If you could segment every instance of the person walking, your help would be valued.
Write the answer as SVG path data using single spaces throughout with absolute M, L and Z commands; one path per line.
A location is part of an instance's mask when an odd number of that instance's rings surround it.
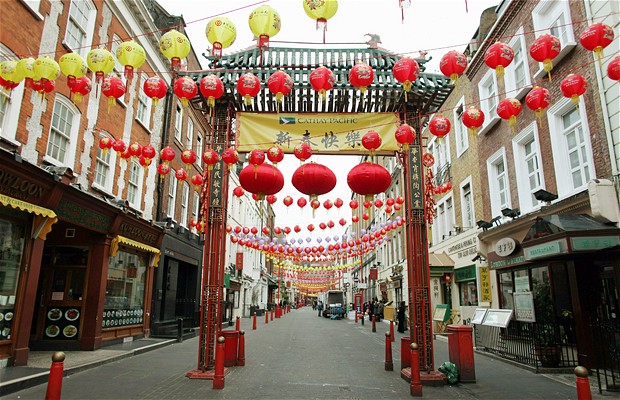
M 318 315 L 320 318 L 322 313 L 323 308 L 323 304 L 320 300 L 317 305 Z
M 398 321 L 397 331 L 400 333 L 404 333 L 406 329 L 405 324 L 405 316 L 406 306 L 404 301 L 400 301 L 399 307 L 397 311 L 397 323 Z
M 383 301 L 377 301 L 375 307 L 375 311 L 377 316 L 376 319 L 377 322 L 380 322 L 383 317 L 383 307 L 384 309 Z

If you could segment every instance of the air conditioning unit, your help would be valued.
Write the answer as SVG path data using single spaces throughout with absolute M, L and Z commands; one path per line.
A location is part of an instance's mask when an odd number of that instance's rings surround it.
M 594 179 L 588 183 L 588 189 L 592 215 L 596 219 L 604 223 L 613 223 L 617 224 L 620 220 L 620 206 L 617 193 L 613 183 L 611 180 L 603 179 Z

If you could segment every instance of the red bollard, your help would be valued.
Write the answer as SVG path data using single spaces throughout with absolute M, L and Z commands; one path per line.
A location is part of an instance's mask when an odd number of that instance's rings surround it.
M 376 332 L 376 318 L 374 314 L 372 317 L 372 332 Z
M 385 334 L 386 338 L 385 359 L 385 370 L 388 371 L 393 371 L 393 367 L 392 352 L 390 332 L 386 332 Z
M 61 352 L 55 352 L 52 357 L 52 363 L 49 376 L 45 399 L 48 400 L 60 400 L 61 396 L 62 384 L 63 373 L 64 367 L 65 353 Z
M 223 389 L 225 384 L 224 375 L 224 362 L 225 354 L 224 356 L 225 348 L 225 338 L 221 335 L 217 340 L 216 350 L 215 357 L 215 367 L 213 381 L 213 389 Z
M 395 341 L 394 334 L 394 326 L 393 321 L 390 321 L 390 332 L 391 342 L 393 342 Z
M 272 309 L 270 314 L 271 314 L 270 318 L 272 322 L 274 318 L 274 310 Z
M 355 323 L 358 323 L 358 314 L 356 310 L 355 313 Z
M 592 400 L 591 390 L 588 377 L 589 373 L 588 369 L 582 366 L 577 366 L 574 371 L 576 378 L 576 385 L 578 400 Z
M 235 330 L 238 331 L 240 330 L 240 317 L 238 316 L 236 317 Z
M 415 343 L 411 343 L 410 347 L 411 351 L 410 355 L 411 369 L 410 392 L 411 396 L 418 397 L 422 397 L 422 387 L 420 375 L 419 362 L 418 345 Z
M 252 329 L 255 330 L 257 329 L 257 322 L 256 311 L 253 316 L 253 325 Z
M 268 324 L 269 320 L 269 311 L 267 310 L 265 310 L 265 324 Z
M 238 333 L 240 334 L 239 338 L 238 351 L 237 366 L 244 366 L 245 364 L 245 331 L 242 330 Z

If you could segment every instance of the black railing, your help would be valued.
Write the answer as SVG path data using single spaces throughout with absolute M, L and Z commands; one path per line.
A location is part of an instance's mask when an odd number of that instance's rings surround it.
M 609 320 L 607 321 L 599 321 L 592 325 L 593 343 L 595 344 L 596 360 L 596 368 L 597 381 L 600 394 L 603 390 L 610 391 L 620 391 L 620 320 Z
M 478 350 L 485 351 L 506 359 L 533 367 L 538 371 L 542 369 L 562 369 L 573 368 L 578 365 L 577 358 L 578 351 L 574 334 L 575 330 L 574 323 L 570 322 L 561 324 L 549 323 L 535 323 L 516 321 L 511 321 L 507 328 L 481 325 L 474 325 L 475 339 L 475 345 Z

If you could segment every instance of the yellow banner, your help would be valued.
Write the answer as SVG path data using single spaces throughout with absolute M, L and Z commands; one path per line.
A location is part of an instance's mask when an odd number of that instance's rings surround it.
M 390 154 L 399 149 L 394 134 L 400 123 L 397 113 L 261 113 L 239 112 L 237 116 L 237 122 L 236 133 L 239 152 L 250 152 L 255 149 L 266 150 L 275 144 L 282 148 L 285 153 L 292 153 L 296 145 L 301 142 L 306 142 L 310 144 L 313 151 L 318 154 L 336 153 L 343 154 L 362 154 L 369 152 L 361 145 L 362 137 L 369 131 L 376 131 L 382 139 L 382 143 L 376 154 Z
M 492 296 L 490 278 L 490 272 L 488 267 L 480 267 L 480 283 L 481 291 L 480 302 L 492 302 Z

